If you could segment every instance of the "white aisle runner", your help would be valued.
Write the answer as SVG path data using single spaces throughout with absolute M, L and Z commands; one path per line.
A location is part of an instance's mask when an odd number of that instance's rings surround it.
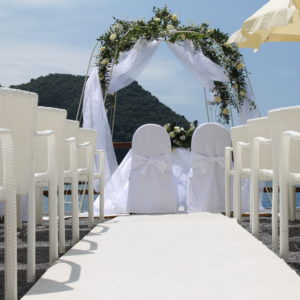
M 139 299 L 165 300 L 169 299 L 242 300 L 264 300 L 268 299 L 277 300 L 299 300 L 300 290 L 300 277 L 282 260 L 240 226 L 232 219 L 227 218 L 219 214 L 201 213 L 192 214 L 162 215 L 142 215 L 118 217 L 110 222 L 99 224 L 54 265 L 50 268 L 23 299 L 27 300 L 36 299 L 50 300 L 55 299 L 73 300 L 78 299 L 103 299 L 107 300 L 116 299 L 128 300 Z

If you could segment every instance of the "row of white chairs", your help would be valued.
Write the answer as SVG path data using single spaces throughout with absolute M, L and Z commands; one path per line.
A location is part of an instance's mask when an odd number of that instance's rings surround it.
M 66 119 L 67 112 L 61 109 L 38 107 L 38 94 L 5 88 L 0 88 L 0 128 L 7 128 L 1 129 L 0 172 L 0 200 L 4 201 L 5 223 L 5 294 L 7 299 L 16 299 L 17 293 L 16 224 L 20 229 L 22 225 L 22 200 L 24 195 L 28 197 L 27 237 L 27 282 L 35 281 L 35 258 L 36 254 L 35 239 L 35 231 L 36 223 L 42 223 L 42 202 L 43 188 L 48 187 L 49 233 L 49 259 L 50 264 L 58 258 L 58 252 L 63 253 L 65 249 L 65 232 L 64 187 L 65 183 L 72 183 L 72 241 L 74 245 L 79 239 L 78 182 L 84 182 L 88 183 L 88 221 L 90 228 L 94 222 L 93 208 L 94 196 L 93 181 L 98 178 L 100 186 L 101 202 L 104 201 L 103 187 L 104 183 L 103 178 L 104 154 L 102 150 L 97 151 L 99 163 L 98 170 L 95 175 L 93 169 L 96 147 L 96 133 L 92 130 L 79 128 L 79 122 Z M 104 217 L 103 212 L 101 212 L 101 221 Z
M 226 215 L 230 216 L 231 209 L 230 194 L 230 178 L 233 178 L 233 206 L 234 216 L 239 220 L 241 217 L 241 180 L 247 177 L 250 181 L 250 194 L 249 198 L 250 216 L 250 224 L 252 233 L 256 236 L 259 234 L 259 211 L 260 207 L 259 198 L 259 192 L 261 188 L 261 183 L 268 181 L 272 181 L 272 238 L 273 248 L 275 249 L 280 241 L 280 255 L 285 258 L 289 252 L 289 233 L 288 220 L 295 220 L 296 205 L 295 190 L 295 186 L 300 183 L 300 158 L 299 154 L 300 146 L 300 106 L 296 106 L 270 110 L 267 115 L 269 116 L 248 120 L 246 125 L 231 127 L 232 147 L 225 148 L 225 155 L 226 161 L 225 165 L 226 207 Z M 232 152 L 234 156 L 234 168 L 231 161 Z M 280 225 L 280 232 L 278 232 L 278 222 Z

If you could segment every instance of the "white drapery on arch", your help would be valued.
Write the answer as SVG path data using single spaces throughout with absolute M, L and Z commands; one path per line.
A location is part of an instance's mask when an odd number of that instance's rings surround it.
M 97 148 L 101 148 L 105 150 L 106 167 L 105 172 L 106 181 L 110 178 L 117 166 L 110 129 L 106 115 L 102 92 L 97 71 L 95 67 L 91 72 L 87 82 L 84 95 L 83 108 L 84 127 L 97 130 Z M 129 85 L 137 78 L 147 65 L 161 41 L 148 41 L 144 39 L 139 39 L 132 49 L 121 54 L 117 64 L 112 67 L 110 82 L 108 88 L 108 93 L 113 93 Z M 228 82 L 228 78 L 223 68 L 212 61 L 203 54 L 201 50 L 195 50 L 191 41 L 186 41 L 181 44 L 174 44 L 168 43 L 169 48 L 175 55 L 188 69 L 200 83 L 204 87 L 210 90 L 214 88 L 214 81 Z M 247 119 L 257 116 L 257 111 L 254 110 L 250 111 L 249 101 L 245 100 L 240 112 L 240 124 L 245 123 Z M 109 213 L 124 213 L 124 205 L 121 203 L 114 203 L 114 198 L 105 198 L 105 208 L 109 209 Z M 106 186 L 104 190 L 109 190 L 104 194 L 109 195 L 110 190 L 122 189 L 120 186 L 114 188 Z M 253 100 L 249 87 L 247 87 L 247 96 Z

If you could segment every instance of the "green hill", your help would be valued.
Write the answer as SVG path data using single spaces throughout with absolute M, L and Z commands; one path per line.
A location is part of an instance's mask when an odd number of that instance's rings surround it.
M 117 105 L 113 140 L 125 142 L 130 141 L 135 130 L 140 126 L 147 123 L 154 123 L 162 125 L 166 123 L 176 122 L 178 125 L 186 127 L 189 123 L 184 116 L 179 115 L 163 104 L 154 96 L 149 92 L 143 89 L 137 82 L 133 82 L 131 85 L 119 91 L 117 95 Z M 39 106 L 50 106 L 59 108 L 63 108 L 67 110 L 69 119 L 75 119 L 84 79 L 85 77 L 66 74 L 48 74 L 50 75 L 40 77 L 36 79 L 31 79 L 28 83 L 10 86 L 13 88 L 34 92 L 39 95 Z

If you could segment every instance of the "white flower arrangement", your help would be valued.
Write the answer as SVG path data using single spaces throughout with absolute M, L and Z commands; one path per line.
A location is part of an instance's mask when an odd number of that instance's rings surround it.
M 112 41 L 116 40 L 117 36 L 117 34 L 113 33 L 111 34 L 109 39 Z
M 194 131 L 197 126 L 197 121 L 192 122 L 194 123 L 190 123 L 190 127 L 188 129 L 182 128 L 184 127 L 176 126 L 173 122 L 172 124 L 168 123 L 164 125 L 164 127 L 170 136 L 171 142 L 172 147 L 175 148 L 180 147 L 190 149 L 191 145 L 191 141 L 192 135 Z
M 174 13 L 171 17 L 171 20 L 175 22 L 176 21 L 178 20 L 178 16 L 175 14 Z

